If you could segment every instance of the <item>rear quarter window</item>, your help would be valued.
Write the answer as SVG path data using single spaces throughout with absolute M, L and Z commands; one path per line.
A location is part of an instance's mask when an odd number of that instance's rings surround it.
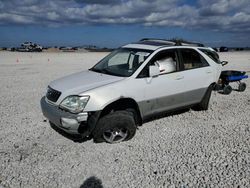
M 211 50 L 207 49 L 198 49 L 204 53 L 210 58 L 214 61 L 219 64 L 221 64 L 221 62 L 219 58 L 219 55 L 215 52 Z

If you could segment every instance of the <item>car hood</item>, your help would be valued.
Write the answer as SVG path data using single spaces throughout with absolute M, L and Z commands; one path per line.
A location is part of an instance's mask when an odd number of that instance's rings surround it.
M 75 95 L 80 94 L 91 89 L 92 89 L 105 85 L 122 80 L 125 78 L 123 77 L 113 76 L 105 74 L 98 73 L 91 71 L 82 71 L 82 72 L 71 74 L 73 75 L 66 76 L 53 81 L 49 84 L 50 87 L 61 92 L 65 95 Z

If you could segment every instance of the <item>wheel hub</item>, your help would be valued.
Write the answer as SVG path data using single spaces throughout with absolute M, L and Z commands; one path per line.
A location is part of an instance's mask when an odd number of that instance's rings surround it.
M 116 143 L 121 142 L 127 138 L 128 134 L 128 130 L 124 128 L 118 128 L 114 129 L 106 130 L 103 134 L 103 138 L 109 143 Z

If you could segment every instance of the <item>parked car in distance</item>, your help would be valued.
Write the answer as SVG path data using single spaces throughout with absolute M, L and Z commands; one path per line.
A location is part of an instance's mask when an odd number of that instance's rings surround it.
M 42 46 L 35 43 L 29 42 L 25 42 L 21 44 L 21 47 L 16 49 L 16 51 L 23 52 L 42 52 L 43 48 Z
M 95 142 L 101 142 L 116 143 L 130 139 L 135 135 L 137 127 L 149 118 L 155 115 L 184 108 L 193 108 L 199 110 L 207 110 L 212 90 L 220 75 L 222 67 L 218 54 L 211 48 L 193 43 L 180 43 L 159 39 L 142 39 L 141 41 L 122 46 L 105 57 L 98 63 L 87 71 L 80 72 L 52 81 L 48 86 L 46 96 L 42 97 L 41 102 L 41 106 L 44 116 L 49 120 L 50 124 L 70 134 L 93 138 Z

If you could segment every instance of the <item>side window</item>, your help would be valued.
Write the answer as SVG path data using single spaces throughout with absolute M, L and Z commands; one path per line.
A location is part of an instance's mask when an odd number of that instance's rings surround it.
M 188 70 L 191 69 L 204 67 L 209 66 L 209 65 L 205 59 L 196 51 L 192 49 L 181 49 L 182 58 L 183 60 L 183 64 L 184 70 Z
M 219 57 L 219 55 L 215 52 L 210 50 L 204 49 L 198 49 L 200 50 L 204 53 L 214 61 L 219 64 L 221 64 Z
M 169 73 L 177 71 L 177 54 L 176 50 L 165 50 L 156 54 L 144 68 L 138 76 L 138 78 L 142 78 L 149 77 L 149 66 L 151 65 L 155 65 L 159 67 L 160 71 L 160 75 Z

